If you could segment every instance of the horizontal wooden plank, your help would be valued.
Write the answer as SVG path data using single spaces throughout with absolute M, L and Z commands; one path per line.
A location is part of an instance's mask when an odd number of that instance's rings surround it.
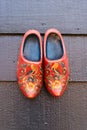
M 82 37 L 76 36 L 77 37 L 73 36 L 64 36 L 64 38 L 66 46 L 67 52 L 69 57 L 70 71 L 70 80 L 73 81 L 87 81 L 87 52 L 86 54 L 87 50 L 87 37 L 85 36 L 80 36 Z M 18 55 L 19 51 L 19 47 L 22 39 L 22 36 L 0 36 L 0 81 L 15 81 L 16 79 L 16 68 Z
M 87 81 L 87 36 L 80 36 L 80 37 L 78 36 L 74 37 L 76 36 L 66 37 L 68 36 L 64 37 L 66 47 L 68 56 L 69 56 L 70 72 L 70 80 L 73 81 Z
M 16 1 L 16 2 L 12 0 L 13 1 L 7 0 L 0 0 L 0 33 L 25 33 L 28 29 L 32 28 L 37 29 L 42 33 L 43 33 L 49 28 L 50 28 L 54 27 L 58 29 L 64 34 L 87 34 L 87 9 L 86 4 L 87 6 L 87 0 L 82 0 L 84 1 L 78 0 L 75 1 L 71 0 L 64 1 L 58 0 L 51 0 L 50 2 L 46 0 L 42 1 L 38 0 L 34 1 L 35 0 L 25 0 L 27 1 L 22 0 Z
M 65 43 L 67 51 L 68 57 L 69 55 L 70 72 L 70 81 L 87 81 L 87 36 L 64 36 Z M 10 36 L 2 36 L 4 35 L 0 36 L 0 81 L 16 81 L 16 70 L 18 55 L 19 51 L 19 47 L 22 39 L 22 36 L 18 36 L 14 35 Z
M 0 126 L 0 130 L 26 130 L 24 129 L 29 130 L 86 130 L 87 126 L 87 83 L 69 83 L 68 89 L 67 90 L 61 98 L 55 98 L 50 95 L 44 87 L 42 89 L 39 95 L 33 100 L 26 99 L 21 93 L 16 82 L 0 82 Z

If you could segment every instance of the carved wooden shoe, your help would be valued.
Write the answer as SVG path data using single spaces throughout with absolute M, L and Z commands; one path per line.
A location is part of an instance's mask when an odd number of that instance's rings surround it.
M 32 98 L 36 97 L 38 93 L 39 93 L 42 86 L 43 81 L 42 76 L 43 75 L 42 72 L 42 40 L 39 32 L 35 30 L 31 30 L 27 31 L 23 37 L 22 42 L 20 47 L 20 51 L 18 60 L 17 73 L 18 82 L 20 89 L 24 95 L 28 98 Z
M 67 85 L 69 77 L 69 69 L 68 60 L 67 56 L 64 42 L 62 37 L 59 31 L 55 29 L 50 29 L 45 33 L 44 40 L 44 78 L 46 86 L 49 92 L 54 96 L 61 96 L 64 92 L 67 87 Z

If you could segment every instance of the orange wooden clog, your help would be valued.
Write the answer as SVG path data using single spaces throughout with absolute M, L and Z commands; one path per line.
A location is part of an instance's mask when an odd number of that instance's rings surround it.
M 20 49 L 20 52 L 18 60 L 17 70 L 17 74 L 18 82 L 20 89 L 24 95 L 28 98 L 32 98 L 36 97 L 40 90 L 42 86 L 43 81 L 42 76 L 43 78 L 42 65 L 42 40 L 39 32 L 35 30 L 30 30 L 28 31 L 27 31 L 23 37 Z
M 61 96 L 64 92 L 67 86 L 68 81 L 69 77 L 69 69 L 68 60 L 67 56 L 64 42 L 62 37 L 59 31 L 55 29 L 50 29 L 45 33 L 44 40 L 44 78 L 46 86 L 49 92 L 54 96 Z

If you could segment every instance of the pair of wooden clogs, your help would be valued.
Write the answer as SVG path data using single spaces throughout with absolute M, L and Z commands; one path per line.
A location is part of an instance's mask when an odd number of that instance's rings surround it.
M 30 30 L 25 33 L 23 37 L 21 45 L 20 50 L 18 61 L 17 72 L 18 83 L 22 92 L 25 96 L 29 98 L 33 98 L 37 96 L 37 95 L 40 91 L 43 83 L 43 79 L 44 79 L 46 86 L 49 92 L 54 96 L 61 96 L 64 92 L 67 86 L 67 84 L 69 77 L 69 71 L 68 60 L 67 56 L 64 42 L 62 37 L 59 31 L 55 29 L 50 29 L 46 31 L 44 38 L 44 42 L 42 45 L 42 40 L 41 36 L 39 32 L 35 30 Z

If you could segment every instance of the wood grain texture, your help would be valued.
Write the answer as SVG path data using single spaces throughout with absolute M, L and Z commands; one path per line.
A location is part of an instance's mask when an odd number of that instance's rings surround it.
M 68 57 L 69 55 L 70 72 L 70 81 L 87 81 L 87 36 L 64 36 L 65 43 L 67 51 Z M 0 81 L 16 81 L 16 70 L 18 55 L 19 51 L 19 47 L 22 39 L 22 36 L 17 35 L 7 36 L 2 36 L 4 35 L 0 36 Z
M 25 98 L 21 93 L 16 82 L 0 82 L 0 130 L 45 130 L 86 130 L 87 126 L 87 83 L 69 83 L 68 89 L 60 99 L 52 97 L 47 91 L 44 87 L 42 89 L 40 93 L 35 99 L 31 100 Z
M 15 2 L 14 0 L 0 0 L 0 33 L 25 33 L 28 29 L 32 28 L 37 29 L 42 33 L 43 33 L 49 28 L 50 28 L 54 27 L 58 29 L 64 34 L 87 34 L 87 0 L 75 0 L 77 1 L 69 0 L 65 1 L 57 0 L 51 0 L 50 2 L 46 0 L 43 1 L 39 0 L 33 1 L 35 0 L 20 0 Z

